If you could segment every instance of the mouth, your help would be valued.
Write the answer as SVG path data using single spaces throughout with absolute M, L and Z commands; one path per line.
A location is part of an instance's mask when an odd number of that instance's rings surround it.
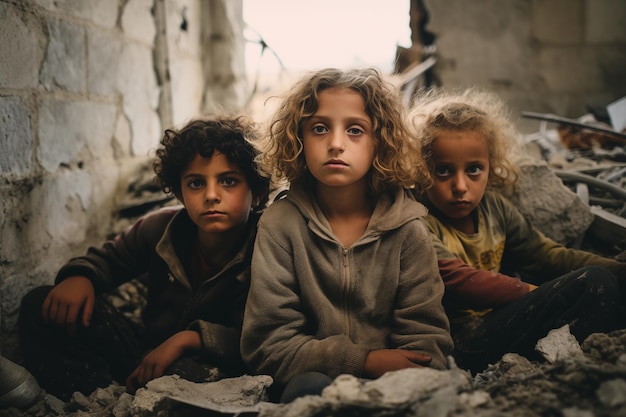
M 451 205 L 462 208 L 465 207 L 470 206 L 471 204 L 469 201 L 461 200 L 453 202 L 452 201 Z
M 213 211 L 209 211 L 202 213 L 203 218 L 204 217 L 210 217 L 221 216 L 225 214 L 224 212 L 212 210 Z
M 348 164 L 342 160 L 340 159 L 332 159 L 324 163 L 324 165 L 329 166 L 348 166 Z

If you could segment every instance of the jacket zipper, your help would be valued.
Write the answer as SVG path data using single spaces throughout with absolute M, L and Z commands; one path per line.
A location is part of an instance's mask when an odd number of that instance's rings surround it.
M 350 269 L 348 253 L 349 255 L 349 249 L 343 247 L 342 251 L 344 274 L 344 319 L 345 323 L 344 323 L 346 334 L 350 336 L 350 325 L 349 308 L 348 304 L 349 302 L 350 280 Z

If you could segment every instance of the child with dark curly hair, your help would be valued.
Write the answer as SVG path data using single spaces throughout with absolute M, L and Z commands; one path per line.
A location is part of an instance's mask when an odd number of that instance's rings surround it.
M 216 366 L 227 375 L 242 374 L 246 370 L 239 354 L 239 342 L 245 301 L 249 286 L 250 264 L 258 217 L 266 202 L 269 182 L 257 169 L 256 160 L 259 153 L 253 143 L 257 139 L 255 125 L 244 116 L 191 121 L 180 130 L 166 130 L 153 165 L 159 185 L 166 194 L 173 194 L 184 207 L 167 207 L 145 215 L 128 229 L 99 247 L 90 247 L 86 255 L 71 259 L 57 274 L 54 286 L 35 287 L 22 301 L 19 323 L 22 351 L 26 366 L 46 391 L 66 401 L 77 390 L 88 396 L 95 388 L 107 386 L 113 381 L 125 384 L 130 394 L 158 376 L 175 373 L 192 380 L 204 380 L 208 375 L 201 373 Z M 142 314 L 142 326 L 133 325 L 122 313 L 111 306 L 102 295 L 123 283 L 142 275 L 148 291 L 147 304 Z

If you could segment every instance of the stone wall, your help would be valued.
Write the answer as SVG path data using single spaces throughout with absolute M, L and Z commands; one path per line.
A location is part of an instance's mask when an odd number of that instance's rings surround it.
M 243 62 L 242 0 L 0 0 L 0 353 L 9 358 L 19 358 L 16 323 L 20 299 L 32 287 L 52 282 L 55 272 L 71 256 L 83 253 L 88 244 L 102 241 L 110 230 L 112 216 L 127 185 L 148 162 L 165 128 L 180 124 L 192 117 L 211 112 L 236 110 L 245 104 L 245 70 Z
M 436 69 L 445 87 L 477 84 L 498 92 L 510 105 L 516 118 L 523 111 L 550 113 L 566 117 L 577 118 L 587 113 L 586 105 L 601 108 L 626 94 L 626 1 L 617 0 L 424 0 L 431 18 L 426 28 L 435 33 L 439 57 Z M 519 126 L 522 131 L 533 132 L 538 130 L 538 121 L 522 119 Z

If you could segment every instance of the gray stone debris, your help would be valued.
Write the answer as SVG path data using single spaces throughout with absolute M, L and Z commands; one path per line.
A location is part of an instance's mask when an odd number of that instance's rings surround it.
M 302 397 L 288 404 L 267 403 L 266 392 L 272 380 L 267 376 L 245 376 L 204 383 L 193 383 L 172 375 L 155 379 L 133 396 L 126 393 L 125 388 L 116 384 L 94 391 L 89 397 L 77 393 L 67 404 L 44 392 L 39 401 L 27 410 L 8 409 L 0 411 L 0 417 L 49 417 L 56 416 L 79 417 L 183 417 L 229 415 L 269 417 L 360 416 L 382 417 L 397 416 L 435 417 L 558 416 L 571 417 L 626 416 L 626 329 L 607 334 L 601 333 L 590 335 L 580 347 L 581 352 L 573 355 L 552 352 L 555 361 L 538 363 L 512 353 L 504 355 L 502 359 L 474 377 L 452 364 L 450 370 L 438 371 L 427 368 L 417 368 L 388 373 L 376 380 L 366 381 L 347 375 L 340 376 L 319 396 Z M 561 328 L 547 336 L 543 344 L 569 346 L 568 328 Z
M 558 360 L 563 360 L 584 355 L 577 340 L 570 332 L 569 325 L 565 324 L 562 328 L 551 330 L 546 337 L 539 340 L 534 348 L 550 363 L 553 363 Z
M 469 390 L 472 378 L 466 372 L 456 369 L 449 372 L 443 372 L 428 368 L 410 368 L 403 370 L 387 373 L 378 379 L 364 382 L 351 375 L 342 375 L 336 378 L 332 384 L 323 391 L 322 396 L 330 401 L 349 402 L 375 402 L 388 405 L 400 405 L 418 398 L 423 398 L 444 387 L 454 387 L 456 391 Z
M 132 416 L 141 417 L 147 417 L 155 415 L 156 410 L 168 409 L 168 404 L 175 402 L 227 414 L 259 412 L 259 404 L 267 399 L 267 389 L 272 383 L 272 378 L 266 375 L 256 376 L 245 375 L 237 378 L 227 378 L 216 382 L 196 383 L 182 379 L 177 375 L 164 376 L 151 381 L 143 388 L 138 390 L 132 403 L 130 409 Z
M 525 217 L 537 228 L 553 240 L 566 245 L 571 243 L 584 234 L 593 221 L 594 217 L 589 207 L 585 205 L 575 193 L 571 191 L 545 162 L 529 157 L 521 156 L 517 162 L 520 169 L 520 176 L 514 187 L 502 188 L 497 190 L 509 198 Z
M 623 379 L 613 379 L 602 383 L 596 392 L 596 394 L 601 403 L 612 408 L 620 407 L 626 404 L 626 381 Z

